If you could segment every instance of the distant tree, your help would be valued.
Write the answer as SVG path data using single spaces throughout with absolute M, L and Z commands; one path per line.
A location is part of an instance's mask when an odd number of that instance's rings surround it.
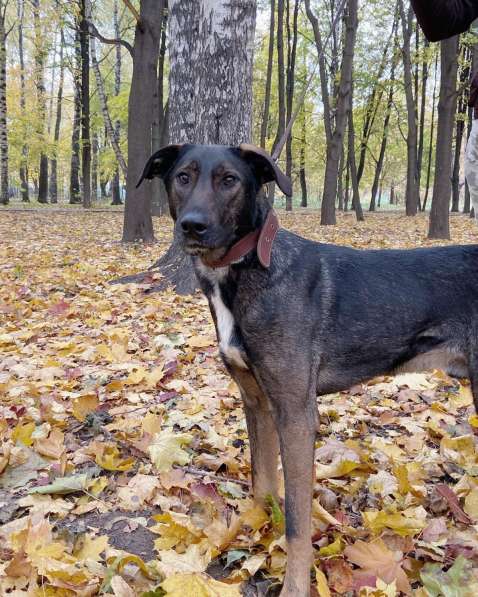
M 58 202 L 58 176 L 57 172 L 58 166 L 58 145 L 60 137 L 60 131 L 62 115 L 63 92 L 65 67 L 64 60 L 64 54 L 65 40 L 63 26 L 60 31 L 60 46 L 59 61 L 60 71 L 57 96 L 55 121 L 53 141 L 53 155 L 50 162 L 50 173 L 49 190 L 50 202 L 54 204 Z
M 7 121 L 7 85 L 6 64 L 7 60 L 6 47 L 6 42 L 9 31 L 6 30 L 6 12 L 8 1 L 0 0 L 0 203 L 6 205 L 9 201 L 9 151 Z
M 37 133 L 40 150 L 40 157 L 38 181 L 38 202 L 43 203 L 47 203 L 48 199 L 48 157 L 46 151 L 45 126 L 46 128 L 46 92 L 44 78 L 45 61 L 48 47 L 43 37 L 40 10 L 40 0 L 31 0 L 33 9 L 34 35 L 35 82 L 37 95 Z
M 90 65 L 89 22 L 91 14 L 90 0 L 79 0 L 79 19 L 81 58 L 81 120 L 82 180 L 83 184 L 82 195 L 82 203 L 85 208 L 91 207 L 91 151 L 90 128 L 90 87 L 89 83 L 90 71 Z
M 25 121 L 26 117 L 26 94 L 25 71 L 23 27 L 24 17 L 24 0 L 17 0 L 18 43 L 20 74 L 20 105 L 22 117 Z M 19 172 L 22 202 L 29 202 L 28 169 L 28 163 L 27 159 L 28 153 L 28 146 L 25 137 L 22 145 Z

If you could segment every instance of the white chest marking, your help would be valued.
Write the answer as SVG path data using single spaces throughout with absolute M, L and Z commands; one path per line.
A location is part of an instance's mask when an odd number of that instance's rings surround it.
M 246 369 L 248 368 L 242 357 L 241 352 L 237 347 L 231 345 L 231 341 L 234 328 L 234 319 L 231 311 L 227 308 L 222 299 L 218 285 L 216 285 L 211 296 L 211 301 L 215 311 L 217 326 L 217 330 L 220 350 L 224 356 L 230 363 L 242 368 Z

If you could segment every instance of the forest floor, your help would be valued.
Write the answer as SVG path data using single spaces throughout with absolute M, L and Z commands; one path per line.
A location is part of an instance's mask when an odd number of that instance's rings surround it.
M 267 512 L 251 501 L 249 491 L 250 466 L 246 428 L 238 392 L 221 364 L 207 304 L 201 296 L 180 297 L 171 292 L 145 294 L 153 279 L 142 285 L 109 285 L 109 280 L 146 269 L 169 246 L 171 226 L 167 219 L 155 220 L 157 245 L 120 245 L 122 214 L 27 212 L 0 213 L 0 595 L 83 596 L 111 593 L 119 597 L 275 595 L 283 576 L 286 559 L 281 506 L 273 503 Z M 312 577 L 313 595 L 360 595 L 473 596 L 478 594 L 478 417 L 474 415 L 469 384 L 437 372 L 376 379 L 366 385 L 320 399 L 321 430 L 317 441 L 313 533 L 315 567 Z M 399 214 L 367 215 L 364 223 L 357 224 L 353 215 L 339 216 L 339 226 L 323 229 L 318 224 L 318 211 L 279 214 L 283 225 L 310 238 L 361 247 L 409 247 L 426 245 L 427 217 L 407 218 Z M 452 238 L 455 243 L 478 242 L 478 226 L 463 215 L 451 217 Z

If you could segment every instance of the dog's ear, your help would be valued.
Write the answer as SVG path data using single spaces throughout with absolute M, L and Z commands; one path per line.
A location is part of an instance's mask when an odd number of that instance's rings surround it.
M 254 171 L 261 185 L 270 182 L 275 181 L 283 193 L 287 196 L 292 196 L 292 182 L 278 167 L 270 155 L 264 149 L 248 144 L 241 144 L 239 148 L 242 158 L 250 164 Z
M 137 189 L 146 178 L 150 180 L 156 177 L 164 178 L 176 161 L 183 146 L 180 144 L 173 144 L 164 147 L 157 151 L 150 157 L 136 186 Z

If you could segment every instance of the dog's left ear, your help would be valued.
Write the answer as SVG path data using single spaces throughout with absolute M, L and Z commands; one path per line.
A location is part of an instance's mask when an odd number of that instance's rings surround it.
M 270 155 L 264 149 L 248 144 L 242 144 L 238 147 L 241 153 L 241 157 L 251 165 L 261 185 L 270 182 L 275 181 L 283 193 L 287 196 L 292 196 L 292 182 L 278 167 Z
M 136 186 L 137 189 L 146 178 L 150 180 L 156 177 L 164 178 L 176 161 L 183 146 L 180 144 L 172 144 L 174 145 L 169 145 L 162 148 L 156 152 L 150 157 Z

